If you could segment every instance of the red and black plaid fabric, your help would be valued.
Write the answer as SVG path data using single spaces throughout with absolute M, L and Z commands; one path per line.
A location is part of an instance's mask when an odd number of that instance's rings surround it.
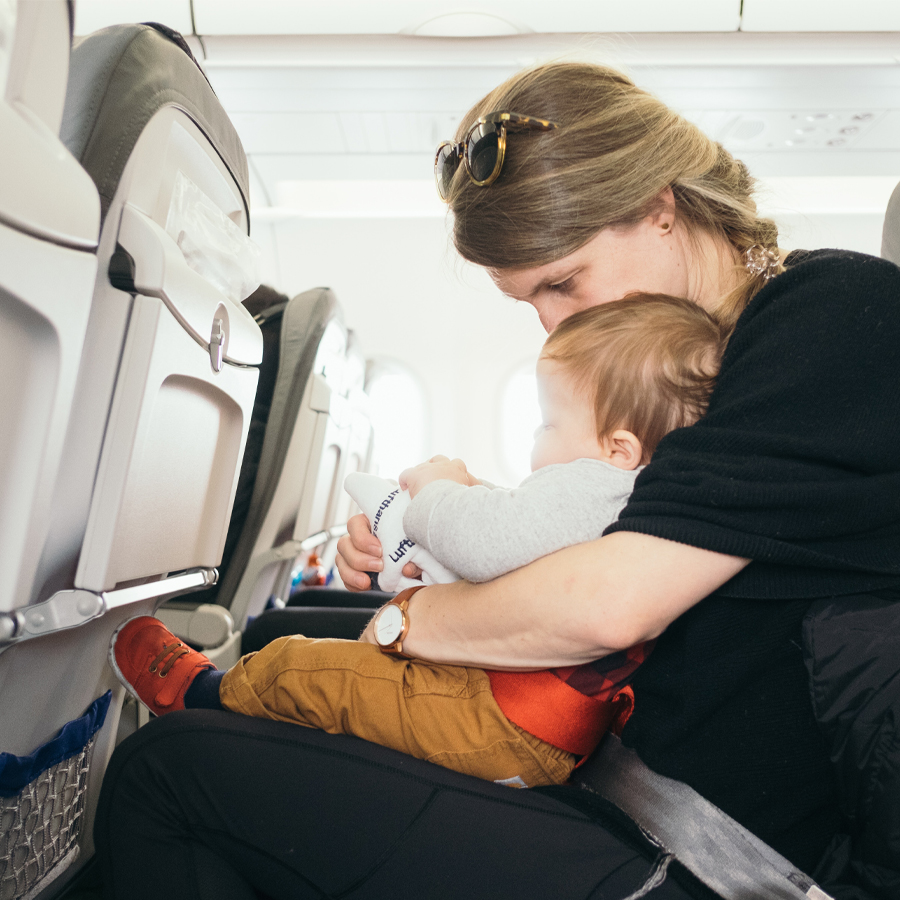
M 610 700 L 631 681 L 636 670 L 649 655 L 656 641 L 650 640 L 584 665 L 558 668 L 549 670 L 555 675 L 580 693 L 601 700 Z

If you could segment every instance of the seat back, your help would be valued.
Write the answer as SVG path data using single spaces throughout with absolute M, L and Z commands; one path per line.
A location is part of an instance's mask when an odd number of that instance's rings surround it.
M 883 228 L 881 256 L 900 266 L 900 183 L 894 190 L 888 202 Z
M 144 26 L 118 26 L 87 37 L 74 48 L 62 130 L 67 145 L 84 166 L 93 192 L 96 255 L 82 251 L 99 273 L 88 290 L 82 342 L 71 370 L 71 410 L 60 440 L 59 465 L 47 488 L 49 528 L 37 546 L 38 564 L 12 609 L 0 613 L 0 751 L 39 761 L 62 751 L 64 758 L 19 787 L 0 781 L 3 822 L 12 822 L 6 857 L 0 852 L 0 885 L 8 875 L 16 897 L 63 878 L 71 860 L 90 858 L 92 818 L 106 764 L 118 737 L 129 729 L 120 718 L 124 692 L 105 661 L 111 633 L 126 617 L 153 612 L 162 599 L 209 583 L 220 558 L 256 388 L 262 344 L 259 328 L 239 302 L 253 286 L 241 257 L 248 254 L 247 165 L 240 143 L 204 75 L 173 34 Z M 40 369 L 48 358 L 37 338 L 44 327 L 34 316 L 19 329 L 27 364 Z M 70 293 L 45 266 L 41 274 L 63 298 Z M 80 734 L 78 747 L 58 751 L 57 740 Z M 0 770 L 33 770 L 2 756 Z M 56 840 L 61 814 L 67 840 Z
M 89 313 L 97 262 L 95 254 L 99 224 L 99 201 L 93 182 L 61 144 L 59 136 L 69 59 L 70 20 L 67 2 L 23 2 L 15 6 L 2 24 L 8 31 L 1 43 L 12 50 L 0 63 L 0 160 L 4 173 L 0 186 L 0 348 L 5 374 L 0 385 L 0 572 L 0 614 L 29 603 L 40 553 L 50 528 L 52 488 L 58 474 Z
M 348 338 L 333 292 L 324 288 L 311 290 L 292 299 L 283 309 L 280 341 L 279 368 L 250 509 L 235 555 L 223 579 L 217 602 L 229 609 L 239 630 L 249 617 L 260 613 L 270 598 L 286 599 L 293 564 L 312 535 L 319 534 L 318 544 L 328 539 L 320 536 L 340 522 L 343 477 L 352 456 L 358 468 L 360 439 L 368 444 L 369 428 L 366 414 L 354 409 L 346 383 Z
M 343 499 L 342 483 L 346 472 L 366 466 L 372 436 L 362 390 L 364 363 L 343 323 L 334 293 L 319 287 L 261 311 L 257 316 L 265 332 L 278 328 L 277 369 L 261 445 L 248 507 L 242 520 L 232 522 L 234 549 L 219 585 L 184 603 L 167 604 L 159 613 L 175 632 L 199 641 L 218 666 L 230 665 L 239 657 L 241 630 L 274 599 L 282 606 L 291 588 L 291 573 L 300 554 L 330 541 L 332 533 L 341 533 L 350 507 Z M 228 610 L 235 629 L 228 632 L 227 640 L 205 643 L 196 628 L 199 620 L 193 607 L 197 598 Z M 222 634 L 217 628 L 210 628 L 210 634 Z
M 236 295 L 226 296 L 229 267 L 201 276 L 187 262 L 207 262 L 216 253 L 197 246 L 217 213 L 247 233 L 247 164 L 238 138 L 198 65 L 173 38 L 149 26 L 114 26 L 82 39 L 73 50 L 71 83 L 62 129 L 63 139 L 91 175 L 100 193 L 103 218 L 98 254 L 102 276 L 98 278 L 62 469 L 54 491 L 54 526 L 44 548 L 33 599 L 37 602 L 71 586 L 95 591 L 197 565 L 211 567 L 218 563 L 256 382 L 261 346 L 260 332 Z M 196 227 L 178 222 L 179 197 L 195 195 Z M 211 366 L 210 345 L 223 355 L 218 372 Z

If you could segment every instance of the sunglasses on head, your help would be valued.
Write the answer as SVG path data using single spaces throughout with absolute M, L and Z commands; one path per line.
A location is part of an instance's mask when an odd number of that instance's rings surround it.
M 471 181 L 478 186 L 487 186 L 494 182 L 500 173 L 505 155 L 507 132 L 533 131 L 548 131 L 559 127 L 556 123 L 538 118 L 511 112 L 492 112 L 478 119 L 461 142 L 444 142 L 439 145 L 435 159 L 435 179 L 439 195 L 444 202 L 448 202 L 450 185 L 454 175 L 462 162 Z

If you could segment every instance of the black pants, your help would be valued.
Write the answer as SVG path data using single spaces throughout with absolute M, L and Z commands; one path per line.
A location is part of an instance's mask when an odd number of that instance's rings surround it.
M 125 741 L 115 752 L 105 778 L 95 826 L 95 841 L 108 897 L 132 900 L 255 900 L 261 896 L 281 900 L 315 898 L 464 900 L 620 900 L 641 888 L 653 866 L 654 851 L 619 823 L 597 824 L 591 812 L 539 791 L 514 789 L 467 777 L 352 737 L 334 736 L 291 724 L 252 719 L 227 712 L 191 710 L 157 719 Z M 652 900 L 684 900 L 690 895 L 670 877 L 651 893 Z M 558 788 L 573 793 L 577 803 L 591 796 L 576 788 Z

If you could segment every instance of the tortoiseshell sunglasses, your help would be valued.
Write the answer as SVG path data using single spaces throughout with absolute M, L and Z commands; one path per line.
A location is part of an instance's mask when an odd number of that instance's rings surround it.
M 532 131 L 546 131 L 555 129 L 559 126 L 554 122 L 512 112 L 492 112 L 480 118 L 471 128 L 462 142 L 444 141 L 437 149 L 434 168 L 436 184 L 439 195 L 444 202 L 448 202 L 451 180 L 462 162 L 471 181 L 478 186 L 487 186 L 494 182 L 501 171 L 505 155 L 507 132 Z

